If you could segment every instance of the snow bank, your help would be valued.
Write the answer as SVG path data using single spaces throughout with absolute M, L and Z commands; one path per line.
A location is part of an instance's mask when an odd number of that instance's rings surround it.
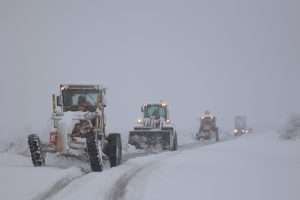
M 0 153 L 7 152 L 12 152 L 16 154 L 24 155 L 25 156 L 29 156 L 29 152 L 27 142 L 27 135 L 26 137 L 25 133 L 21 134 L 15 134 L 17 133 L 15 132 L 19 130 L 12 130 L 11 128 L 1 128 L 0 131 L 0 136 L 1 134 L 0 141 Z
M 280 130 L 280 137 L 283 139 L 293 140 L 296 139 L 300 139 L 300 114 L 296 114 L 291 116 L 290 117 L 287 122 L 285 126 Z
M 0 136 L 1 134 L 0 141 L 0 153 L 7 152 L 9 152 L 29 157 L 29 151 L 27 141 L 28 143 L 28 135 L 34 133 L 38 134 L 39 135 L 41 140 L 43 141 L 47 141 L 49 140 L 50 124 L 46 124 L 48 125 L 43 129 L 45 130 L 38 130 L 33 128 L 29 126 L 24 128 L 8 127 L 0 127 Z

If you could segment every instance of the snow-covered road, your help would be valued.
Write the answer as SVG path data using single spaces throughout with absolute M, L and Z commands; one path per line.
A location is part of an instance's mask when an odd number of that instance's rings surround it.
M 67 168 L 46 167 L 40 168 L 34 168 L 28 158 L 8 153 L 0 153 L 0 188 L 3 199 L 79 199 L 91 199 L 114 200 L 123 199 L 128 200 L 153 199 L 157 200 L 162 199 L 200 199 L 231 199 L 252 199 L 272 200 L 281 199 L 298 200 L 300 195 L 298 188 L 300 184 L 300 141 L 290 141 L 280 140 L 274 132 L 265 134 L 247 135 L 234 140 L 209 145 L 204 143 L 184 145 L 177 152 L 165 152 L 160 154 L 141 156 L 142 154 L 127 156 L 127 161 L 118 167 L 107 170 L 101 173 L 84 173 L 84 166 Z
M 265 200 L 280 200 L 285 199 L 294 200 L 299 199 L 300 195 L 299 187 L 300 185 L 300 158 L 299 154 L 300 146 L 300 141 L 284 141 L 277 139 L 275 134 L 262 134 L 264 135 L 246 136 L 239 139 L 181 152 L 163 161 L 152 170 L 141 171 L 138 175 L 133 178 L 127 186 L 126 193 L 124 199 L 133 199 L 156 200 L 165 199 L 180 200 L 184 199 L 229 200 L 239 199 L 248 200 L 258 199 Z

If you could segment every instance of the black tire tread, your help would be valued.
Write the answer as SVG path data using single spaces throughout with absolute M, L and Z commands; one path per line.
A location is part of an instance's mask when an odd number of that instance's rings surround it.
M 101 172 L 103 170 L 103 166 L 101 162 L 101 159 L 99 154 L 98 143 L 97 139 L 96 134 L 91 134 L 87 136 L 86 140 L 88 156 L 89 156 L 90 164 L 92 171 L 97 172 Z
M 108 144 L 106 148 L 106 152 L 109 157 L 110 161 L 111 167 L 115 167 L 121 164 L 122 160 L 122 148 L 121 135 L 118 133 L 112 133 L 108 135 L 107 139 L 109 143 Z M 117 157 L 117 149 L 119 150 L 118 154 L 120 155 Z
M 45 161 L 44 154 L 42 149 L 40 140 L 37 134 L 30 134 L 28 137 L 28 144 L 32 161 L 33 165 L 36 167 L 44 166 L 45 165 Z

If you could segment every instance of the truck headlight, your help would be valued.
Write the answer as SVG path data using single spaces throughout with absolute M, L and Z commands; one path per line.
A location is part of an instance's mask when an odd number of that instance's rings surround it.
M 144 122 L 140 119 L 137 119 L 137 124 L 142 124 Z
M 236 133 L 239 131 L 236 129 L 233 131 Z

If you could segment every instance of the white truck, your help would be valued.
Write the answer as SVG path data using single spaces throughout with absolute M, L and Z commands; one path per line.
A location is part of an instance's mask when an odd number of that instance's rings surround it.
M 247 118 L 244 116 L 235 116 L 235 123 L 234 136 L 237 136 L 245 134 L 243 133 L 248 133 L 247 124 Z

